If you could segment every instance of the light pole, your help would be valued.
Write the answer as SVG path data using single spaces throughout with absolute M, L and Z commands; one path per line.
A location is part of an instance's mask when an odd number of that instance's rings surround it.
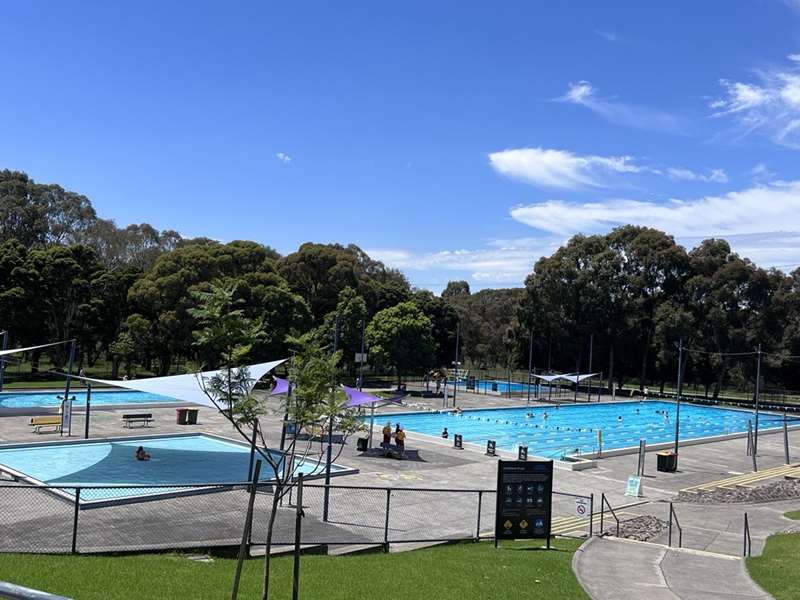
M 531 393 L 531 382 L 532 360 L 532 352 L 533 334 L 533 330 L 531 327 L 529 337 L 529 349 L 528 374 L 527 397 L 527 404 L 530 405 Z
M 363 318 L 361 321 L 361 341 L 359 373 L 359 377 L 358 390 L 361 391 L 363 387 L 363 373 L 365 358 L 365 321 Z
M 760 391 L 760 385 L 761 379 L 760 375 L 762 359 L 761 343 L 759 343 L 757 351 L 757 368 L 755 394 L 755 425 L 753 445 L 753 451 L 755 457 L 757 455 L 759 424 Z
M 458 379 L 459 366 L 460 364 L 458 359 L 459 357 L 460 328 L 460 323 L 457 323 L 456 335 L 455 352 L 455 358 L 453 363 L 454 367 L 453 388 L 453 406 L 456 406 Z
M 674 451 L 677 456 L 678 452 L 679 444 L 680 410 L 680 403 L 682 392 L 682 383 L 683 373 L 682 364 L 683 360 L 682 355 L 683 352 L 682 337 L 679 342 L 678 370 L 677 393 L 676 418 L 675 425 L 675 434 Z
M 3 388 L 5 365 L 5 360 L 0 356 L 0 392 Z M 9 331 L 5 330 L 0 333 L 2 336 L 2 344 L 0 347 L 0 349 L 4 351 L 7 349 L 8 339 L 8 332 Z
M 587 398 L 588 402 L 591 402 L 591 389 L 592 391 L 591 382 L 592 369 L 593 347 L 593 333 L 591 333 L 590 336 L 589 352 L 588 371 L 589 376 L 588 381 L 588 393 Z

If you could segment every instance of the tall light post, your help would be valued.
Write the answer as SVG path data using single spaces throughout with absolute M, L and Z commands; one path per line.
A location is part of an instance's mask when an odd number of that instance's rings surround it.
M 458 380 L 459 364 L 460 366 L 459 357 L 460 327 L 460 323 L 457 323 L 456 335 L 455 352 L 455 357 L 453 363 L 454 368 L 453 387 L 453 407 L 457 406 L 456 402 L 457 394 Z
M 365 321 L 363 318 L 361 321 L 361 341 L 360 356 L 359 377 L 358 390 L 361 391 L 363 387 L 363 373 L 365 358 Z
M 753 453 L 755 457 L 757 455 L 759 424 L 760 392 L 760 388 L 761 376 L 760 376 L 762 360 L 762 355 L 761 344 L 759 343 L 757 351 L 757 368 L 755 394 L 755 423 L 753 445 Z
M 2 391 L 4 381 L 5 361 L 1 356 L 0 358 L 0 391 Z M 0 345 L 0 349 L 4 351 L 7 350 L 8 338 L 8 332 L 9 331 L 5 330 L 0 333 L 2 337 L 2 344 Z
M 533 330 L 531 327 L 529 337 L 529 347 L 528 374 L 527 397 L 527 404 L 530 404 L 531 396 L 531 388 L 532 354 L 533 334 Z
M 591 403 L 591 389 L 592 391 L 591 383 L 593 351 L 593 332 L 590 335 L 589 351 L 588 372 L 589 376 L 588 381 L 588 388 L 587 401 Z
M 678 371 L 676 417 L 675 426 L 675 433 L 674 452 L 678 455 L 680 426 L 680 404 L 682 392 L 682 383 L 683 373 L 682 364 L 683 360 L 682 353 L 683 355 L 682 337 L 679 341 Z
M 334 415 L 332 410 L 329 416 L 328 429 L 328 442 L 326 455 L 325 478 L 324 500 L 323 511 L 323 521 L 328 522 L 329 504 L 329 490 L 331 473 L 332 453 L 332 432 L 334 424 Z M 333 349 L 333 355 L 337 352 L 338 348 L 339 334 L 339 318 L 337 314 L 335 322 Z M 333 404 L 334 396 L 336 392 L 336 381 L 331 381 L 331 399 Z

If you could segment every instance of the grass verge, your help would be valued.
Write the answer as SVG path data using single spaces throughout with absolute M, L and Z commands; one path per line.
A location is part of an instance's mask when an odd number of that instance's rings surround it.
M 784 517 L 794 520 L 800 520 L 800 510 L 794 510 L 796 511 L 791 511 L 784 513 Z
M 496 551 L 491 543 L 461 543 L 395 554 L 372 554 L 336 557 L 320 555 L 303 556 L 301 563 L 301 597 L 334 600 L 382 599 L 396 596 L 408 598 L 458 598 L 462 600 L 476 600 L 488 598 L 571 600 L 588 599 L 571 570 L 571 559 L 582 540 L 557 539 L 551 551 L 544 550 L 540 541 L 505 543 Z M 81 600 L 221 599 L 229 596 L 236 560 L 219 558 L 210 563 L 196 562 L 178 554 L 119 556 L 66 556 L 9 554 L 0 556 L 0 579 Z M 273 561 L 272 598 L 291 597 L 292 557 L 280 557 Z M 245 565 L 239 598 L 259 598 L 263 560 L 248 560 Z
M 762 556 L 747 558 L 747 567 L 752 578 L 765 590 L 772 594 L 776 600 L 796 600 L 798 596 L 797 581 L 796 575 L 800 566 L 800 534 L 796 533 L 769 536 Z

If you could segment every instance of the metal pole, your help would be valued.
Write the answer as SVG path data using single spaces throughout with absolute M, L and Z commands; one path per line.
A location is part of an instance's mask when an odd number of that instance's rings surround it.
M 387 488 L 386 491 L 387 492 L 386 499 L 385 515 L 384 536 L 384 551 L 387 552 L 389 551 L 388 533 L 389 529 L 390 503 L 391 497 L 391 488 Z
M 78 521 L 80 501 L 80 496 L 81 488 L 75 488 L 74 514 L 73 515 L 73 525 L 71 545 L 71 553 L 76 555 L 77 551 L 77 539 Z
M 3 389 L 4 377 L 5 367 L 5 363 L 4 359 L 0 358 L 0 391 L 4 390 Z M 2 344 L 0 347 L 3 351 L 7 349 L 8 339 L 8 332 L 9 331 L 5 330 L 0 333 L 2 336 Z
M 255 468 L 250 470 L 252 474 L 251 479 L 251 487 L 248 502 L 245 525 L 239 550 L 233 586 L 231 594 L 231 600 L 236 600 L 238 596 L 238 592 L 241 574 L 247 551 L 247 546 L 252 527 L 252 519 L 256 490 L 260 475 L 261 463 L 259 459 L 255 464 Z
M 323 521 L 328 522 L 331 469 L 332 457 L 332 431 L 334 424 L 333 414 L 331 414 L 329 419 L 328 442 L 326 457 L 325 482 L 324 494 L 323 517 Z
M 295 539 L 294 550 L 293 573 L 292 600 L 298 600 L 299 595 L 300 559 L 301 537 L 301 525 L 303 514 L 303 505 L 302 501 L 303 491 L 303 479 L 304 475 L 300 472 L 297 488 L 297 502 L 295 526 Z
M 588 380 L 588 388 L 587 401 L 591 403 L 591 392 L 592 388 L 591 384 L 591 380 L 593 356 L 593 334 L 594 333 L 590 334 L 589 357 L 588 372 L 590 376 Z
M 91 387 L 91 383 L 87 383 L 87 394 L 85 414 L 84 433 L 84 438 L 87 439 L 89 438 L 90 423 L 90 415 Z
M 248 479 L 252 478 L 253 472 L 253 468 L 255 457 L 256 446 L 259 424 L 257 417 L 253 424 L 253 430 L 251 439 L 250 452 L 248 471 Z
M 454 366 L 453 389 L 453 406 L 456 407 L 457 405 L 456 401 L 457 397 L 459 362 L 459 353 L 460 331 L 460 323 L 457 323 L 456 335 L 455 352 Z
M 590 505 L 589 528 L 589 537 L 593 537 L 593 516 L 594 512 L 593 507 L 594 499 L 594 495 L 592 492 L 590 495 Z
M 69 397 L 72 372 L 74 363 L 76 339 L 71 340 L 68 363 L 68 373 L 65 386 L 65 390 L 64 401 L 65 403 L 69 402 Z M 63 436 L 63 411 L 62 413 L 62 426 L 60 429 L 60 436 Z M 70 411 L 70 430 L 71 428 L 71 423 L 72 419 L 71 410 Z M 62 409 L 62 411 L 66 409 L 66 403 Z
M 359 383 L 358 388 L 360 392 L 363 387 L 363 373 L 364 365 L 365 343 L 365 321 L 366 320 L 362 319 L 361 324 L 361 351 L 359 373 Z
M 753 445 L 753 451 L 755 456 L 757 456 L 758 446 L 759 422 L 760 389 L 761 375 L 760 377 L 762 357 L 761 345 L 759 343 L 757 353 L 757 372 L 756 377 L 755 400 L 755 423 Z
M 680 422 L 680 404 L 682 392 L 682 379 L 683 375 L 682 366 L 683 359 L 682 354 L 683 350 L 682 341 L 682 337 L 679 341 L 678 372 L 677 390 L 676 401 L 675 438 L 674 447 L 675 454 L 678 454 L 679 448 Z
M 600 523 L 600 531 L 599 535 L 602 537 L 604 530 L 604 516 L 605 500 L 605 496 L 603 492 L 601 495 L 601 500 Z
M 788 437 L 788 429 L 786 416 L 784 415 L 783 427 L 784 439 L 785 464 L 790 464 L 789 440 Z
M 673 505 L 671 501 L 669 504 L 669 518 L 668 541 L 668 546 L 671 547 L 672 541 L 672 532 L 673 510 Z
M 529 338 L 529 352 L 528 371 L 528 375 L 527 382 L 528 380 L 527 391 L 527 404 L 530 405 L 531 395 L 531 381 L 532 359 L 533 331 L 531 327 Z
M 478 500 L 477 515 L 476 534 L 475 538 L 478 542 L 480 538 L 481 513 L 482 507 L 482 496 L 483 492 L 478 490 Z

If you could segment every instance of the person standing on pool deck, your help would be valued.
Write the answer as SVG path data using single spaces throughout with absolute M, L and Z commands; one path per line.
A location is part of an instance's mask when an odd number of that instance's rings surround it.
M 391 443 L 391 438 L 392 432 L 391 423 L 387 422 L 383 429 L 382 428 L 383 440 L 382 446 L 384 449 L 388 449 Z
M 150 455 L 144 450 L 143 446 L 139 446 L 135 453 L 135 456 L 136 460 L 142 461 L 146 461 L 150 459 Z
M 404 431 L 398 424 L 398 429 L 395 435 L 395 441 L 399 452 L 402 457 L 405 453 L 405 447 L 404 443 L 406 435 Z

